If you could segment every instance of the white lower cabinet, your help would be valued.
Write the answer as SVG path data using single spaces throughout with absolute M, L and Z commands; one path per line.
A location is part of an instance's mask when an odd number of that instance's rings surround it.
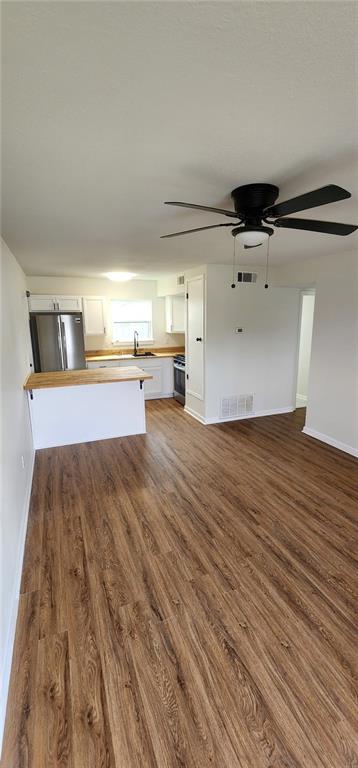
M 172 397 L 174 388 L 173 379 L 173 358 L 139 358 L 125 361 L 121 361 L 120 365 L 125 367 L 133 365 L 141 368 L 152 375 L 152 379 L 144 382 L 144 387 L 145 399 L 154 399 L 158 398 Z
M 89 361 L 91 362 L 87 362 L 87 369 L 107 368 L 112 367 L 117 367 L 121 364 L 120 363 L 119 361 L 101 361 L 95 362 Z
M 163 396 L 163 374 L 162 365 L 155 365 L 145 366 L 145 371 L 152 376 L 152 379 L 144 382 L 144 389 L 145 399 L 158 398 Z
M 174 383 L 173 376 L 173 358 L 144 358 L 130 359 L 114 361 L 88 362 L 86 367 L 92 369 L 102 367 L 128 367 L 133 366 L 141 368 L 152 375 L 153 378 L 144 382 L 144 387 L 145 399 L 156 399 L 169 397 L 173 396 Z

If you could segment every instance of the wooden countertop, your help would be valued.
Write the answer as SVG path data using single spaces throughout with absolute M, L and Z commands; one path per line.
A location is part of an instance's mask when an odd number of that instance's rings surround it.
M 93 362 L 123 360 L 129 359 L 131 360 L 138 358 L 132 354 L 116 354 L 90 355 L 86 354 L 86 362 Z M 153 355 L 141 356 L 143 355 L 138 356 L 139 361 L 145 359 L 165 358 L 174 357 L 176 353 L 153 353 Z
M 29 375 L 24 385 L 25 390 L 62 387 L 79 386 L 91 384 L 101 384 L 128 381 L 135 381 L 152 379 L 152 376 L 148 373 L 136 366 L 129 367 L 118 367 L 64 371 L 37 373 L 33 373 Z
M 117 350 L 119 351 L 109 350 L 98 350 L 94 351 L 88 351 L 85 353 L 86 361 L 90 362 L 103 361 L 123 360 L 128 359 L 136 359 L 134 355 L 128 352 Z M 166 358 L 173 357 L 177 354 L 183 354 L 185 350 L 182 346 L 175 348 L 169 348 L 166 350 L 162 348 L 157 350 L 152 349 L 153 355 L 149 355 L 146 357 L 139 357 L 139 360 L 144 359 L 151 359 L 151 357 Z

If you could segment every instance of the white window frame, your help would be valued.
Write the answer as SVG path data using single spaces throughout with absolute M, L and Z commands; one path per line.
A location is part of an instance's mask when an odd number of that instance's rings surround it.
M 153 302 L 149 299 L 135 299 L 131 300 L 110 298 L 110 303 L 111 336 L 113 346 L 133 346 L 133 335 L 128 340 L 116 339 L 115 336 L 115 322 L 132 323 L 138 322 L 138 324 L 145 322 L 150 322 L 150 338 L 143 339 L 139 333 L 139 347 L 150 345 L 154 343 L 153 330 Z M 145 303 L 150 305 L 150 311 L 151 317 L 150 321 L 142 320 L 115 321 L 113 318 L 113 303 L 116 302 L 126 304 Z

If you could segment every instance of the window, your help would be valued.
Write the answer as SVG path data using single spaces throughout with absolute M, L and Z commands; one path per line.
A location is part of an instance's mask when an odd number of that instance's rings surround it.
M 139 335 L 139 343 L 152 340 L 152 301 L 134 301 L 112 300 L 111 303 L 112 323 L 113 329 L 112 338 L 113 342 L 122 342 L 127 343 L 133 341 L 134 333 L 136 330 Z

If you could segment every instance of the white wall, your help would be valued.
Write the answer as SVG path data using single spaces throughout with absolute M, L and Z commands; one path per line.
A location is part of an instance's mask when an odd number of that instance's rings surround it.
M 153 327 L 154 343 L 156 347 L 173 346 L 184 346 L 184 334 L 167 334 L 165 330 L 165 299 L 157 296 L 157 282 L 153 280 L 133 280 L 126 283 L 116 283 L 105 279 L 65 277 L 27 276 L 27 287 L 32 293 L 81 295 L 97 295 L 106 297 L 106 326 L 108 330 L 106 336 L 87 336 L 85 340 L 86 350 L 110 348 L 112 344 L 112 340 L 110 332 L 111 325 L 110 316 L 110 299 L 150 299 L 153 303 Z
M 2 242 L 1 257 L 1 407 L 1 581 L 0 589 L 1 601 L 1 637 L 0 654 L 1 662 L 0 741 L 2 736 L 17 611 L 29 499 L 31 487 L 34 455 L 27 399 L 22 386 L 29 371 L 29 339 L 25 275 L 4 242 Z
M 354 455 L 358 456 L 358 258 L 357 251 L 330 257 L 289 265 L 276 272 L 276 281 L 281 285 L 292 285 L 316 288 L 315 307 L 311 354 L 308 402 L 305 431 L 312 435 Z
M 220 398 L 233 395 L 254 394 L 254 412 L 258 415 L 268 413 L 295 409 L 298 328 L 299 318 L 299 290 L 295 288 L 274 288 L 264 289 L 264 276 L 262 268 L 253 268 L 258 274 L 258 280 L 256 284 L 231 287 L 232 269 L 226 266 L 207 265 L 206 289 L 207 293 L 205 363 L 205 417 L 207 421 L 218 420 L 220 415 Z M 243 333 L 235 334 L 234 327 L 243 327 Z
M 184 294 L 185 286 L 183 285 L 178 285 L 178 275 L 180 274 L 184 275 L 184 270 L 182 273 L 167 275 L 165 275 L 158 279 L 157 284 L 157 293 L 158 297 L 170 295 Z
M 314 308 L 315 298 L 314 293 L 307 294 L 303 293 L 302 296 L 301 321 L 300 329 L 299 350 L 298 365 L 297 388 L 296 403 L 297 407 L 304 407 L 307 403 L 310 364 L 312 336 L 314 315 Z

